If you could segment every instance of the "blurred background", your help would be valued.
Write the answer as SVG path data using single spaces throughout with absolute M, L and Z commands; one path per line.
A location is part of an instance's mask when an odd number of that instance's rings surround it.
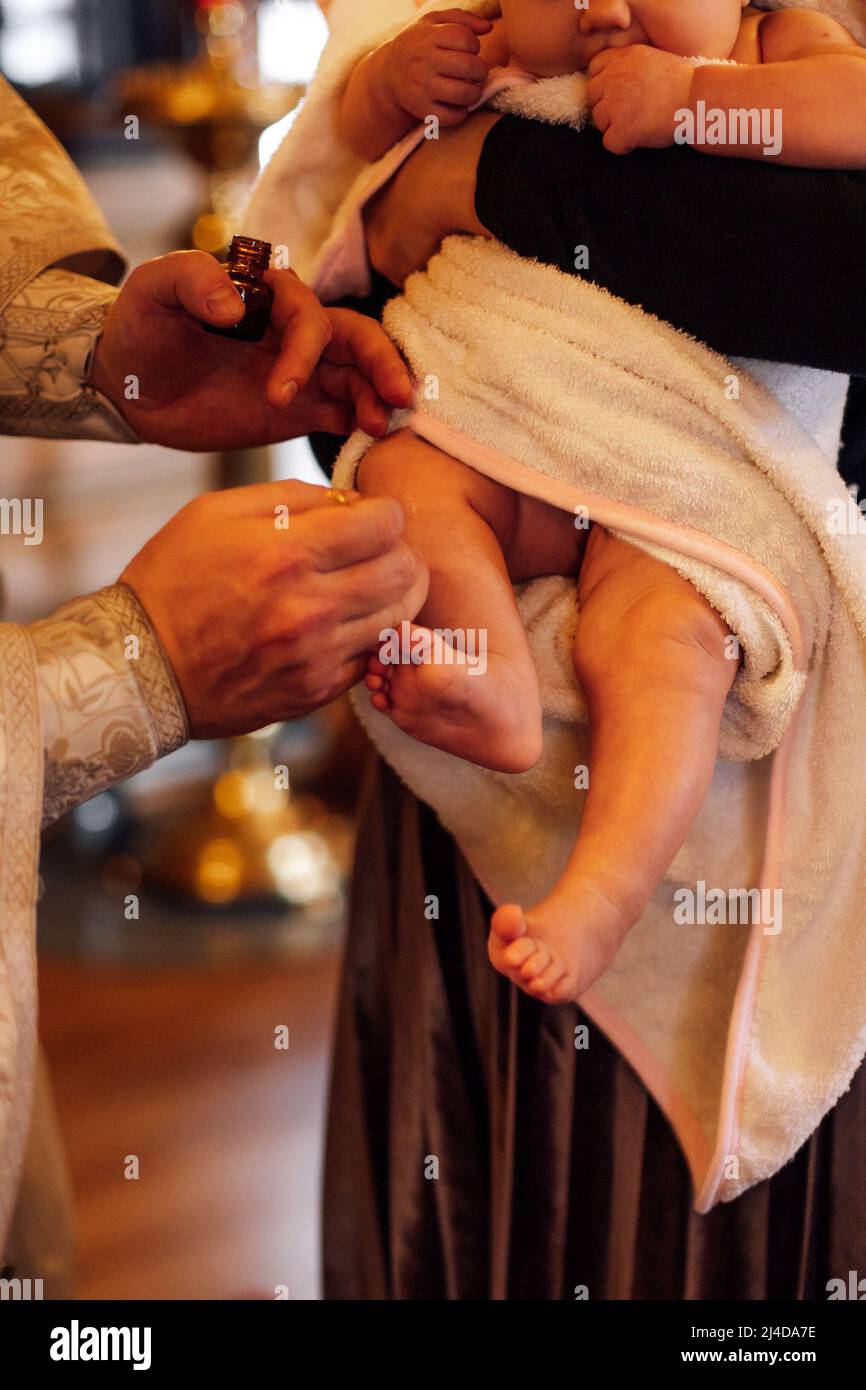
M 76 1192 L 81 1256 L 79 1294 L 89 1298 L 273 1298 L 276 1285 L 302 1300 L 319 1297 L 318 1231 L 323 1115 L 357 784 L 363 748 L 347 706 L 344 701 L 306 720 L 224 744 L 195 745 L 71 814 L 45 837 L 40 918 L 41 1025 Z M 181 246 L 223 253 L 252 179 L 291 121 L 326 39 L 325 4 L 298 0 L 0 0 L 0 69 L 68 148 L 133 263 Z M 188 455 L 152 447 L 5 439 L 0 442 L 0 495 L 44 497 L 46 538 L 39 548 L 6 539 L 2 559 L 5 619 L 44 617 L 71 596 L 112 583 L 126 562 L 183 503 L 202 489 L 288 475 L 322 481 L 307 443 L 217 456 Z M 140 1177 L 125 1177 L 127 1155 L 138 1156 Z

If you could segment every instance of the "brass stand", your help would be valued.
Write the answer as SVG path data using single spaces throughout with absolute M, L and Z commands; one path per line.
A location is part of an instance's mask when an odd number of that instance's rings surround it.
M 205 175 L 206 199 L 191 233 L 191 245 L 215 254 L 224 250 L 237 226 L 237 215 L 243 205 L 257 169 L 258 140 L 262 132 L 292 110 L 303 96 L 303 86 L 260 85 L 255 57 L 255 6 L 237 3 L 200 8 L 199 25 L 202 37 L 200 54 L 191 64 L 150 64 L 125 74 L 118 82 L 118 104 L 123 113 L 134 112 L 143 121 L 159 126 L 193 159 Z
M 281 901 L 291 908 L 308 911 L 329 910 L 340 893 L 349 868 L 353 835 L 349 817 L 328 807 L 318 795 L 292 795 L 274 748 L 280 729 L 276 726 L 228 744 L 227 766 L 208 790 L 201 812 L 193 818 L 167 823 L 145 868 L 146 879 L 169 892 L 215 907 L 256 903 L 265 906 Z

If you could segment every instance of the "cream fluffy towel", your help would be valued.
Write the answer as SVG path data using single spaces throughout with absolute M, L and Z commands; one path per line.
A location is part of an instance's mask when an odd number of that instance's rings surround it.
M 590 286 L 480 239 L 448 238 L 442 251 L 387 309 L 385 323 L 419 377 L 438 376 L 438 398 L 394 419 L 506 485 L 570 509 L 583 504 L 591 516 L 671 562 L 706 594 L 740 640 L 745 660 L 724 713 L 717 770 L 708 799 L 686 843 L 612 967 L 582 1002 L 639 1072 L 668 1115 L 691 1165 L 699 1211 L 732 1197 L 786 1163 L 847 1086 L 866 1048 L 866 845 L 866 545 L 861 535 L 832 533 L 838 516 L 855 532 L 860 517 L 833 467 L 809 436 L 763 388 L 741 374 L 737 401 L 724 390 L 732 365 L 664 324 Z M 518 599 L 539 672 L 545 715 L 544 753 L 536 769 L 517 777 L 493 773 L 412 741 L 356 693 L 361 720 L 384 755 L 452 831 L 493 900 L 533 902 L 552 888 L 578 830 L 583 793 L 574 788 L 574 770 L 586 763 L 585 715 L 569 656 L 576 607 L 573 581 L 551 578 L 524 585 Z M 701 897 L 700 881 L 710 890 L 768 889 L 769 911 L 754 925 L 678 925 L 673 913 L 682 887 Z M 346 486 L 371 440 L 359 433 L 342 453 L 335 481 Z M 781 931 L 771 918 L 782 889 Z
M 865 697 L 866 561 L 862 537 L 830 534 L 828 504 L 857 529 L 858 515 L 816 438 L 832 451 L 844 399 L 840 382 L 826 374 L 760 369 L 786 410 L 745 374 L 737 401 L 725 396 L 732 364 L 589 285 L 514 256 L 495 244 L 451 238 L 426 273 L 413 277 L 385 320 L 419 375 L 439 377 L 439 400 L 396 419 L 509 486 L 569 508 L 584 504 L 593 517 L 677 565 L 721 611 L 743 645 L 745 663 L 726 709 L 714 786 L 692 833 L 612 968 L 582 1002 L 644 1078 L 671 1120 L 691 1166 L 699 1211 L 734 1196 L 787 1161 L 846 1087 L 866 1047 L 866 952 L 860 945 L 866 794 L 857 776 L 866 748 L 854 714 Z M 493 900 L 535 901 L 557 877 L 579 825 L 581 794 L 573 789 L 573 770 L 585 761 L 585 716 L 570 664 L 575 588 L 563 578 L 525 585 L 518 598 L 545 692 L 545 752 L 537 769 L 516 779 L 488 772 L 406 739 L 360 695 L 360 715 L 383 751 L 456 836 Z M 296 265 L 335 292 L 364 288 L 365 264 L 357 255 L 360 201 L 388 176 L 417 136 L 354 183 L 359 163 L 334 146 L 338 93 L 367 43 L 334 47 L 289 139 L 258 186 L 246 220 L 247 231 L 290 244 Z M 783 927 L 676 924 L 676 892 L 714 890 L 783 889 Z M 580 78 L 528 86 L 487 96 L 513 108 L 543 100 L 542 118 L 581 120 Z M 339 480 L 348 483 L 370 440 L 356 435 L 341 458 Z M 317 166 L 326 172 L 314 193 L 300 183 Z

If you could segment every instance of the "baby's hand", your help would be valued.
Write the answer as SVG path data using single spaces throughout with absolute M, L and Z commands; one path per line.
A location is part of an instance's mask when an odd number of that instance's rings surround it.
M 603 145 L 614 154 L 628 154 L 636 148 L 662 148 L 673 144 L 677 122 L 676 113 L 690 104 L 694 67 L 686 58 L 643 45 L 606 49 L 594 57 L 589 66 L 588 96 L 594 122 L 604 136 Z
M 479 35 L 488 33 L 493 28 L 492 22 L 458 8 L 426 14 L 391 40 L 385 78 L 391 100 L 406 113 L 420 120 L 432 115 L 437 117 L 442 127 L 456 126 L 465 120 L 469 108 L 478 102 L 489 70 L 478 55 L 480 51 Z

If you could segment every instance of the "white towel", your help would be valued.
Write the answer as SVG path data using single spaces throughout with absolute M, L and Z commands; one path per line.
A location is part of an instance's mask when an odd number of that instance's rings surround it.
M 725 389 L 732 365 L 675 330 L 581 280 L 521 259 L 495 242 L 454 237 L 386 310 L 385 324 L 419 377 L 437 376 L 439 396 L 393 418 L 501 483 L 569 509 L 585 504 L 590 516 L 672 563 L 710 599 L 741 642 L 744 661 L 725 710 L 713 788 L 685 844 L 613 965 L 582 1002 L 644 1079 L 671 1120 L 691 1167 L 699 1211 L 734 1197 L 787 1162 L 847 1086 L 866 1048 L 866 778 L 866 539 L 866 525 L 826 455 L 760 384 L 740 372 L 738 400 Z M 587 762 L 586 717 L 569 658 L 576 600 L 573 580 L 549 578 L 521 586 L 519 604 L 539 672 L 545 718 L 544 754 L 536 768 L 520 777 L 493 773 L 411 740 L 355 692 L 360 718 L 381 751 L 452 832 L 493 900 L 532 903 L 552 888 L 578 830 L 583 793 L 574 788 L 574 770 Z M 701 881 L 711 890 L 782 889 L 782 930 L 773 932 L 772 911 L 757 925 L 677 925 L 675 892 L 686 887 L 700 903 Z M 345 446 L 334 478 L 347 486 L 371 440 L 359 432 Z M 850 533 L 833 534 L 840 517 Z

